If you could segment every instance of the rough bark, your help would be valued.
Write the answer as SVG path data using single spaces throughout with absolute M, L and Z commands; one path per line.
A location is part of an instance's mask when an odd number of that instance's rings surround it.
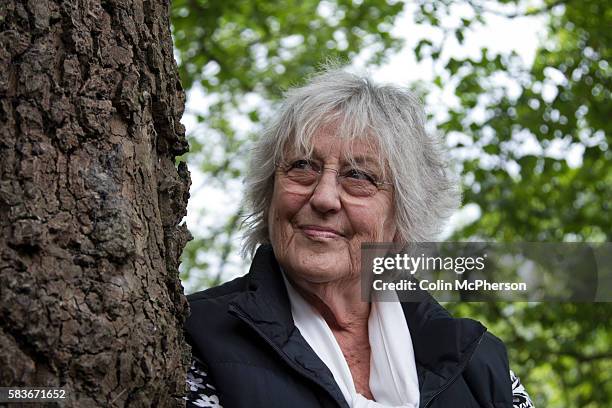
M 173 56 L 166 0 L 1 0 L 0 13 L 0 386 L 66 386 L 71 400 L 66 406 L 180 406 L 189 354 L 181 330 L 187 307 L 178 275 L 179 256 L 190 234 L 180 223 L 185 214 L 190 178 L 185 164 L 175 166 L 175 157 L 188 149 L 180 120 L 185 104 Z

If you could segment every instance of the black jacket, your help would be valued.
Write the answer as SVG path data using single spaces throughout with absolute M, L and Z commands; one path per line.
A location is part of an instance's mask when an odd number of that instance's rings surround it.
M 310 407 L 349 407 L 331 373 L 299 333 L 293 322 L 288 296 L 272 248 L 264 245 L 258 250 L 248 274 L 225 284 L 188 296 L 192 312 L 186 323 L 186 332 L 194 353 L 208 368 L 208 373 L 224 408 L 249 407 L 303 408 Z M 512 392 L 506 351 L 502 342 L 487 332 L 484 326 L 472 319 L 455 319 L 432 298 L 428 296 L 423 302 L 402 304 L 413 342 L 420 392 L 420 408 L 506 407 L 512 408 Z

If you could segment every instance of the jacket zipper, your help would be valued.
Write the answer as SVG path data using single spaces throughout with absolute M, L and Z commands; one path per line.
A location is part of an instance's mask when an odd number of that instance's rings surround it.
M 287 357 L 285 353 L 262 332 L 255 324 L 251 322 L 250 318 L 238 308 L 230 305 L 230 311 L 236 315 L 252 329 L 262 338 L 264 339 L 267 344 L 273 348 L 282 359 L 284 361 L 291 367 L 302 375 L 313 381 L 324 389 L 329 394 L 332 399 L 338 403 L 338 401 L 329 391 L 323 383 L 316 378 L 311 376 L 310 374 L 303 370 L 303 368 L 295 363 Z M 347 403 L 344 407 L 348 406 Z
M 484 332 L 479 338 L 473 352 L 470 357 L 463 365 L 456 375 L 443 387 L 436 392 L 427 402 L 422 408 L 427 408 L 438 396 L 455 382 L 459 377 L 462 373 L 464 369 L 469 363 L 473 357 L 474 353 L 475 353 L 477 348 L 481 342 L 486 332 Z

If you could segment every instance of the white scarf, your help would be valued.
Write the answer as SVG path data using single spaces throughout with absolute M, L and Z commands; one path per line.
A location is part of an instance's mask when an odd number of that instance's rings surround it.
M 283 275 L 288 292 L 294 322 L 301 334 L 318 356 L 330 370 L 344 397 L 351 408 L 418 408 L 419 400 L 418 378 L 411 336 L 399 301 L 372 302 L 368 323 L 369 340 L 371 349 L 369 387 L 376 401 L 372 401 L 357 393 L 350 370 L 342 352 L 330 328 L 318 312 L 302 298 Z

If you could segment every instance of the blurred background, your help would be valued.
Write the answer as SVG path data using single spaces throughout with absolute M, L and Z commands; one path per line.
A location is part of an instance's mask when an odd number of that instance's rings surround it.
M 250 146 L 274 112 L 285 89 L 303 83 L 305 77 L 328 59 L 340 60 L 360 71 L 368 72 L 375 80 L 408 87 L 423 97 L 430 132 L 439 132 L 446 142 L 463 185 L 463 207 L 450 222 L 443 238 L 450 240 L 485 240 L 503 242 L 609 242 L 611 232 L 612 154 L 610 150 L 612 7 L 606 0 L 452 0 L 406 2 L 383 0 L 276 1 L 260 0 L 172 0 L 172 24 L 175 54 L 188 98 L 184 119 L 191 149 L 184 157 L 193 176 L 187 222 L 194 238 L 187 246 L 182 257 L 181 276 L 187 294 L 215 285 L 246 273 L 250 261 L 240 258 L 243 178 Z M 608 303 L 452 303 L 445 305 L 457 316 L 477 318 L 507 344 L 512 368 L 526 386 L 537 407 L 609 407 L 612 403 L 612 304 Z

